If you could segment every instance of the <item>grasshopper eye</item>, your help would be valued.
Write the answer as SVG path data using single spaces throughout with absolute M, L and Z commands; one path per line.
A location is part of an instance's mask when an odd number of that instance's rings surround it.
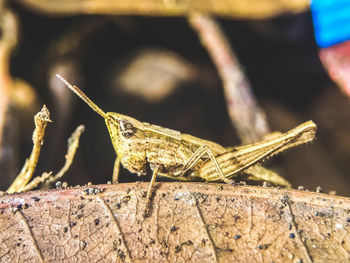
M 119 121 L 119 122 L 121 133 L 123 137 L 128 138 L 132 137 L 135 133 L 136 131 L 134 126 L 128 121 L 124 119 L 123 119 Z

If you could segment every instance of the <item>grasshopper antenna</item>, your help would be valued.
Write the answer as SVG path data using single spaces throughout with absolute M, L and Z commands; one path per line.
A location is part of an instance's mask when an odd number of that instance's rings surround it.
M 56 74 L 56 77 L 60 79 L 64 84 L 76 94 L 86 103 L 87 103 L 90 108 L 91 108 L 101 116 L 105 119 L 109 119 L 108 118 L 107 114 L 86 96 L 78 87 L 74 85 L 74 86 L 72 85 L 61 76 L 58 74 Z

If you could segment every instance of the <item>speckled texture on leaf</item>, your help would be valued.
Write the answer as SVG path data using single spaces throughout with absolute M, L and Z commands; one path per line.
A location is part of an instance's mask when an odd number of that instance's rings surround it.
M 344 262 L 349 260 L 350 250 L 350 198 L 303 191 L 245 186 L 233 186 L 218 184 L 184 183 L 158 183 L 156 189 L 149 217 L 144 218 L 145 204 L 146 200 L 143 195 L 148 183 L 103 185 L 74 188 L 66 190 L 37 191 L 0 197 L 0 262 L 99 262 L 273 262 Z M 83 191 L 92 187 L 95 191 Z

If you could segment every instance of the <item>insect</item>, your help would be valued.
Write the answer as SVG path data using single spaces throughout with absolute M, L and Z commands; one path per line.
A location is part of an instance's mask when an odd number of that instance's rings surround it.
M 146 174 L 146 166 L 148 162 L 153 172 L 146 198 L 150 199 L 157 175 L 185 181 L 200 179 L 207 181 L 220 181 L 231 183 L 230 179 L 243 170 L 247 170 L 251 175 L 253 179 L 262 179 L 287 186 L 288 182 L 278 175 L 272 172 L 269 174 L 268 170 L 260 166 L 253 167 L 264 159 L 268 158 L 277 153 L 289 148 L 313 140 L 316 129 L 316 125 L 311 121 L 305 123 L 284 134 L 277 133 L 260 142 L 244 146 L 226 148 L 214 142 L 198 138 L 188 134 L 183 134 L 178 131 L 139 121 L 131 117 L 113 112 L 105 112 L 94 103 L 77 87 L 73 86 L 60 76 L 56 75 L 61 81 L 84 101 L 96 112 L 104 118 L 115 150 L 117 155 L 113 171 L 113 183 L 118 182 L 120 164 L 131 172 L 141 175 Z

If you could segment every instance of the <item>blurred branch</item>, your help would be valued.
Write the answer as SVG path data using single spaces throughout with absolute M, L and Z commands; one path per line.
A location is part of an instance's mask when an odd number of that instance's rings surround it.
M 11 86 L 13 85 L 9 70 L 9 63 L 10 55 L 11 51 L 17 42 L 17 21 L 15 15 L 7 9 L 3 8 L 2 3 L 0 3 L 0 62 L 0 157 L 1 157 L 3 134 L 4 127 L 7 113 L 11 98 Z
M 208 51 L 217 68 L 222 80 L 227 103 L 227 107 L 233 124 L 236 127 L 238 135 L 243 143 L 249 143 L 257 141 L 269 132 L 268 125 L 263 111 L 258 105 L 249 83 L 225 35 L 215 20 L 209 16 L 203 15 L 198 13 L 194 13 L 189 17 L 189 21 L 192 26 L 197 32 L 203 45 Z
M 185 16 L 195 11 L 210 14 L 235 18 L 254 19 L 262 19 L 276 16 L 285 13 L 298 13 L 308 10 L 309 6 L 309 0 L 241 0 L 222 1 L 200 0 L 184 0 L 180 1 L 170 0 L 149 0 L 127 1 L 119 0 L 115 1 L 105 0 L 16 0 L 19 2 L 33 9 L 44 13 L 63 14 L 102 14 L 125 15 L 142 15 L 165 16 Z

